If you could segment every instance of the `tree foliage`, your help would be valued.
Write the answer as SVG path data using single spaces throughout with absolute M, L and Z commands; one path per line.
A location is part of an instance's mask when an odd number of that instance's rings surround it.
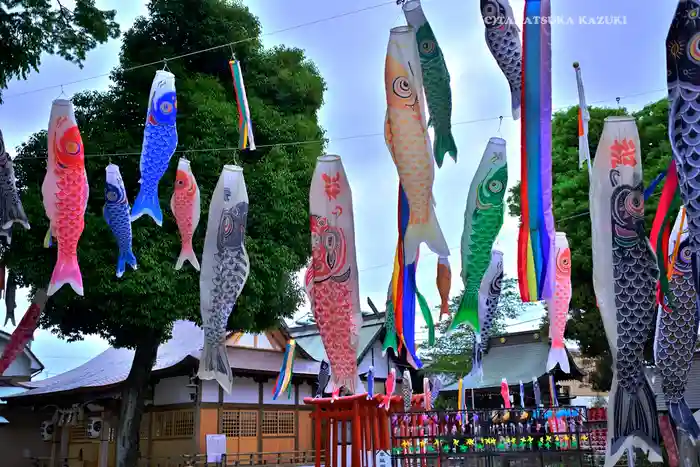
M 81 66 L 87 52 L 95 48 L 98 43 L 104 43 L 110 38 L 119 37 L 119 27 L 115 21 L 116 10 L 101 10 L 96 7 L 94 0 L 76 0 L 74 9 L 65 8 L 58 0 L 58 8 L 52 7 L 51 1 L 21 0 L 0 0 L 0 67 L 0 90 L 5 89 L 12 78 L 26 79 L 32 70 L 38 73 L 42 53 L 57 54 L 67 60 Z M 2 103 L 2 95 L 0 91 L 0 103 Z
M 566 232 L 572 253 L 572 287 L 571 314 L 567 324 L 566 338 L 577 342 L 584 356 L 597 359 L 598 372 L 590 377 L 595 390 L 606 391 L 612 381 L 610 349 L 605 335 L 593 288 L 592 271 L 591 226 L 589 212 L 589 187 L 588 172 L 586 168 L 578 169 L 578 107 L 555 113 L 552 124 L 553 142 L 552 161 L 553 183 L 553 207 L 557 230 Z M 628 113 L 626 109 L 590 108 L 589 139 L 592 157 L 594 157 L 606 117 L 614 115 L 630 115 L 635 116 L 640 137 L 643 169 L 645 186 L 667 167 L 671 159 L 671 152 L 667 129 L 668 107 L 667 99 L 646 106 L 638 112 Z M 646 201 L 646 232 L 650 232 L 659 199 L 660 188 Z M 520 216 L 519 183 L 512 188 L 508 199 L 510 215 Z M 647 356 L 651 357 L 649 344 Z
M 445 319 L 438 324 L 438 334 L 434 346 L 428 346 L 426 342 L 420 345 L 421 354 L 428 364 L 425 372 L 441 374 L 449 374 L 458 377 L 468 374 L 471 368 L 474 337 L 474 333 L 471 327 L 465 325 L 458 328 L 451 333 L 447 333 L 450 321 Z M 490 334 L 497 335 L 506 332 L 505 319 L 513 319 L 517 318 L 529 310 L 534 305 L 522 302 L 517 286 L 517 280 L 513 278 L 504 278 L 502 282 L 502 291 L 498 306 L 498 310 L 493 322 Z M 450 302 L 450 311 L 452 316 L 457 312 L 463 292 L 452 298 Z
M 323 141 L 324 133 L 317 120 L 326 84 L 301 49 L 282 47 L 264 49 L 260 42 L 260 24 L 246 7 L 221 0 L 158 0 L 149 5 L 149 18 L 139 18 L 125 35 L 118 68 L 112 74 L 114 84 L 107 93 L 84 92 L 72 99 L 85 147 L 90 196 L 78 252 L 86 296 L 80 297 L 65 286 L 48 303 L 40 324 L 69 339 L 79 339 L 86 334 L 98 334 L 117 347 L 136 348 L 136 356 L 124 394 L 120 422 L 131 424 L 118 430 L 129 433 L 135 445 L 143 396 L 158 343 L 168 337 L 174 319 L 199 320 L 199 274 L 190 265 L 174 270 L 181 243 L 169 205 L 174 185 L 176 156 L 160 184 L 160 202 L 166 216 L 161 228 L 146 216 L 133 223 L 133 245 L 140 269 L 127 271 L 122 279 L 115 278 L 117 245 L 102 216 L 106 165 L 110 162 L 119 165 L 131 201 L 138 191 L 140 153 L 149 91 L 157 67 L 137 65 L 230 43 L 236 44 L 168 62 L 167 67 L 175 74 L 178 99 L 178 131 L 180 156 L 188 158 L 201 191 L 201 220 L 194 239 L 195 252 L 202 252 L 210 197 L 225 163 L 243 165 L 250 203 L 245 244 L 251 261 L 251 273 L 228 324 L 230 330 L 263 331 L 294 312 L 302 299 L 295 273 L 305 264 L 310 252 L 308 221 L 308 190 L 315 163 L 325 143 L 294 144 L 299 141 Z M 46 131 L 35 134 L 19 148 L 15 166 L 24 206 L 33 228 L 28 231 L 15 230 L 11 248 L 2 252 L 7 266 L 17 274 L 20 286 L 35 288 L 47 286 L 54 265 L 57 251 L 41 247 L 48 225 L 41 199 L 41 185 L 46 169 Z M 258 150 L 238 152 L 238 116 L 229 63 L 232 52 L 241 61 Z

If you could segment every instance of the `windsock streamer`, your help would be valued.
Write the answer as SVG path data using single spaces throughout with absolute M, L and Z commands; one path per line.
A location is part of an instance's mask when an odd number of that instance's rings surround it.
M 13 332 L 8 343 L 0 356 L 0 374 L 1 376 L 14 361 L 18 355 L 22 352 L 26 345 L 31 339 L 38 326 L 38 321 L 41 314 L 47 301 L 47 294 L 45 290 L 39 288 L 35 295 L 32 303 L 29 308 L 20 321 L 19 325 Z
M 229 64 L 232 75 L 238 108 L 239 122 L 239 149 L 245 149 L 256 150 L 252 127 L 252 122 L 242 73 L 239 60 L 230 60 Z
M 503 378 L 501 384 L 501 395 L 503 399 L 504 403 L 504 407 L 507 409 L 511 408 L 510 396 L 509 387 L 506 378 Z
M 549 17 L 551 13 L 550 0 L 525 0 L 525 21 L 523 33 L 523 80 L 522 99 L 523 117 L 521 121 L 521 220 L 518 241 L 518 281 L 522 300 L 527 303 L 551 298 L 554 287 L 554 222 L 552 206 L 552 185 L 551 128 L 552 106 L 551 81 L 551 23 L 538 21 L 543 17 Z
M 293 372 L 293 368 L 296 345 L 295 339 L 290 339 L 286 347 L 282 365 L 273 392 L 273 400 L 276 400 L 282 392 L 283 393 L 288 388 Z
M 579 62 L 574 62 L 573 66 L 576 74 L 577 87 L 579 100 L 579 110 L 578 114 L 579 128 L 579 168 L 583 167 L 583 163 L 587 163 L 589 172 L 591 172 L 591 168 L 590 151 L 588 137 L 588 130 L 590 118 L 590 114 L 586 102 L 581 70 Z

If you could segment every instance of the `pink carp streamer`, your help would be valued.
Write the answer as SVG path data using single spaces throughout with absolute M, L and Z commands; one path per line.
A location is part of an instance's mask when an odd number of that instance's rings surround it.
M 554 242 L 555 236 L 552 203 L 551 117 L 552 113 L 551 78 L 551 25 L 547 22 L 539 22 L 538 18 L 551 16 L 550 0 L 526 0 L 523 36 L 523 75 L 522 98 L 523 117 L 521 121 L 522 142 L 521 151 L 521 222 L 518 241 L 518 277 L 521 297 L 524 302 L 532 302 L 551 298 L 554 290 Z

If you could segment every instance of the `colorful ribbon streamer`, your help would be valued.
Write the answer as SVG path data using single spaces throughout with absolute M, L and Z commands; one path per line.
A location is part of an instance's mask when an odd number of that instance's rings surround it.
M 274 400 L 289 387 L 291 390 L 291 385 L 289 385 L 293 371 L 293 367 L 296 343 L 294 339 L 290 339 L 286 347 L 282 365 L 273 392 L 273 400 Z
M 518 241 L 518 278 L 521 297 L 524 302 L 532 302 L 551 298 L 554 287 L 554 223 L 552 207 L 551 115 L 552 111 L 551 78 L 551 25 L 547 22 L 540 22 L 539 18 L 551 16 L 550 0 L 526 0 L 524 28 L 522 106 L 524 111 L 521 126 L 522 139 L 521 154 L 521 219 Z
M 229 60 L 229 64 L 232 75 L 238 109 L 239 123 L 239 149 L 245 149 L 256 150 L 252 128 L 252 122 L 246 93 L 240 63 L 237 59 Z
M 592 169 L 590 157 L 590 150 L 588 138 L 588 130 L 590 118 L 590 114 L 586 102 L 581 70 L 578 62 L 574 62 L 573 66 L 575 70 L 579 103 L 578 119 L 579 123 L 579 168 L 583 167 L 583 163 L 587 163 L 589 174 L 591 173 Z

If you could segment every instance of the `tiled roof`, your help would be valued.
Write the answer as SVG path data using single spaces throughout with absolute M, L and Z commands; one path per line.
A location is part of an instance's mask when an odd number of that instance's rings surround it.
M 2 397 L 8 399 L 67 391 L 82 388 L 96 388 L 113 385 L 125 381 L 129 373 L 133 361 L 134 351 L 127 349 L 110 348 L 79 367 L 51 378 L 37 381 L 24 383 L 30 390 L 21 393 Z M 153 369 L 154 372 L 172 367 L 190 357 L 198 359 L 201 353 L 203 338 L 203 330 L 190 321 L 176 321 L 173 327 L 172 338 L 159 347 L 156 362 Z M 228 353 L 233 370 L 251 370 L 267 372 L 279 372 L 283 354 L 280 352 L 228 347 Z M 294 367 L 294 374 L 318 375 L 319 363 L 296 357 Z
M 478 389 L 500 387 L 502 378 L 506 378 L 509 385 L 517 385 L 521 379 L 525 383 L 531 383 L 533 376 L 538 378 L 547 373 L 546 365 L 550 347 L 548 340 L 541 337 L 538 332 L 529 331 L 520 333 L 515 333 L 504 336 L 490 337 L 491 346 L 489 352 L 483 358 L 483 380 L 469 381 L 465 378 L 463 387 Z M 571 379 L 578 379 L 582 376 L 570 354 L 569 359 L 571 370 Z M 454 383 L 446 387 L 441 391 L 457 391 L 458 383 Z M 565 375 L 560 373 L 558 379 L 562 380 Z M 503 337 L 507 343 L 499 342 Z
M 317 326 L 314 324 L 307 325 L 288 329 L 289 334 L 306 353 L 319 362 L 327 359 L 326 353 Z M 363 314 L 363 325 L 359 334 L 359 342 L 357 350 L 358 363 L 370 347 L 381 334 L 384 329 L 385 323 L 385 317 L 383 312 L 378 315 L 370 314 Z

